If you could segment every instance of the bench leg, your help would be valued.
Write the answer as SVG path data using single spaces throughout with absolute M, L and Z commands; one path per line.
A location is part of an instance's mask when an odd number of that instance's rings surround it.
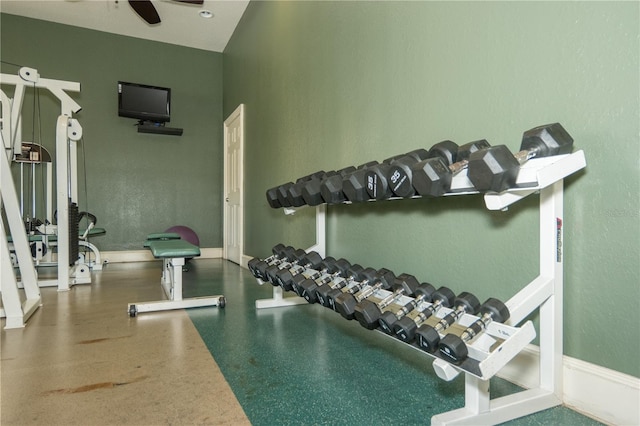
M 161 280 L 161 285 L 168 300 L 138 303 L 129 303 L 127 311 L 131 317 L 135 317 L 138 313 L 180 309 L 199 307 L 216 306 L 224 309 L 226 301 L 223 295 L 218 295 L 183 299 L 182 290 L 182 269 L 185 263 L 185 258 L 165 258 L 163 261 L 163 270 Z
M 182 268 L 185 263 L 185 258 L 172 258 L 170 259 L 163 259 L 163 272 L 161 280 L 161 284 L 168 299 L 176 301 L 182 300 Z

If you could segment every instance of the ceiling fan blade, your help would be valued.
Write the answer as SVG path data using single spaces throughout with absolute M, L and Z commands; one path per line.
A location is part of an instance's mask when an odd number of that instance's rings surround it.
M 192 4 L 202 5 L 204 2 L 204 0 L 173 0 L 175 1 L 183 3 L 187 3 Z
M 149 24 L 157 24 L 161 22 L 161 20 L 155 8 L 150 0 L 127 0 L 136 13 Z

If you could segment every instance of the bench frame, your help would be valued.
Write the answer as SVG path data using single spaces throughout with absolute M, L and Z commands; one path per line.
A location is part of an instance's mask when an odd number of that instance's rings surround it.
M 182 289 L 183 282 L 182 275 L 183 269 L 187 258 L 192 257 L 192 254 L 181 257 L 159 257 L 163 262 L 163 269 L 161 279 L 161 285 L 168 300 L 154 301 L 139 303 L 129 303 L 127 311 L 130 317 L 135 317 L 139 313 L 202 307 L 217 306 L 224 309 L 226 302 L 224 295 L 218 295 L 188 298 L 183 298 Z M 154 245 L 163 242 L 159 240 L 153 240 Z

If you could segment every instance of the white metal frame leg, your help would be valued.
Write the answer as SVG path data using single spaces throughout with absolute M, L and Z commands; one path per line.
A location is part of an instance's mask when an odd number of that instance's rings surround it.
M 81 254 L 82 257 L 81 262 L 87 265 L 91 270 L 95 271 L 99 271 L 103 269 L 103 263 L 100 251 L 95 245 L 86 240 L 80 240 L 79 243 L 80 246 L 88 248 L 92 252 L 94 256 L 94 260 L 90 260 L 85 257 L 84 253 Z
M 182 268 L 185 263 L 185 258 L 173 258 L 171 259 L 163 259 L 163 270 L 161 283 L 167 298 L 171 300 L 182 300 Z
M 0 310 L 0 317 L 6 318 L 5 329 L 21 328 L 25 326 L 27 320 L 41 305 L 41 297 L 37 284 L 29 286 L 25 289 L 25 298 L 24 303 L 21 299 L 18 283 L 15 275 L 15 271 L 12 265 L 4 226 L 0 219 L 0 246 L 1 272 L 1 283 L 0 290 L 2 301 L 2 307 Z
M 489 381 L 480 379 L 469 374 L 465 373 L 465 408 L 440 414 L 432 417 L 432 425 L 460 425 L 495 424 L 504 422 L 556 406 L 562 403 L 563 382 L 562 369 L 563 339 L 563 256 L 562 251 L 563 229 L 563 181 L 560 180 L 540 191 L 540 227 L 539 269 L 540 275 L 507 302 L 512 314 L 508 323 L 516 325 L 537 308 L 540 308 L 540 358 L 539 365 L 540 383 L 539 388 L 522 391 L 508 396 L 490 400 Z
M 552 293 L 546 301 L 540 305 L 540 387 L 554 394 L 558 399 L 558 404 L 561 403 L 563 392 L 562 358 L 563 354 L 563 254 L 562 250 L 563 234 L 563 181 L 559 181 L 547 190 L 541 192 L 540 197 L 541 210 L 540 215 L 540 274 L 552 276 Z M 555 247 L 555 251 L 550 249 Z
M 270 299 L 264 299 L 256 300 L 255 305 L 257 309 L 282 307 L 289 306 L 300 305 L 309 303 L 303 298 L 298 296 L 292 297 L 284 297 L 284 293 L 282 288 L 278 286 L 273 286 L 273 297 Z M 326 254 L 326 204 L 321 204 L 316 207 L 316 243 L 310 247 L 305 251 L 316 251 L 324 258 Z M 286 214 L 292 214 L 296 211 L 293 209 L 285 209 Z
M 0 230 L 2 234 L 1 249 L 2 282 L 0 287 L 2 295 L 3 313 L 7 318 L 5 328 L 17 328 L 24 327 L 25 322 L 41 304 L 41 297 L 36 270 L 33 262 L 18 203 L 18 197 L 10 169 L 10 164 L 6 154 L 2 153 L 0 157 L 0 194 L 1 202 L 4 207 L 6 219 L 10 230 L 24 288 L 25 302 L 21 302 L 17 279 L 11 260 L 7 236 L 3 223 L 0 218 Z
M 182 278 L 182 268 L 185 263 L 185 258 L 165 258 L 163 261 L 163 269 L 161 279 L 161 285 L 168 300 L 157 301 L 138 303 L 129 303 L 127 310 L 130 316 L 135 316 L 139 313 L 172 310 L 199 307 L 218 306 L 222 308 L 226 305 L 226 301 L 223 295 L 219 295 L 189 298 L 184 299 L 182 292 L 183 281 Z

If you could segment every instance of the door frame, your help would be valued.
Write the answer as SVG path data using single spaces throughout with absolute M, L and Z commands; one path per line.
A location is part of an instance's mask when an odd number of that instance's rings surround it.
M 224 131 L 223 142 L 224 146 L 223 153 L 224 162 L 223 171 L 223 242 L 222 253 L 224 259 L 228 259 L 226 239 L 227 232 L 226 231 L 227 227 L 230 223 L 229 216 L 228 199 L 229 185 L 227 172 L 229 168 L 228 155 L 228 139 L 230 136 L 229 131 L 230 123 L 239 118 L 240 122 L 239 153 L 238 168 L 239 190 L 239 197 L 240 201 L 239 208 L 238 232 L 239 246 L 239 255 L 238 264 L 243 265 L 244 251 L 244 135 L 245 131 L 244 110 L 244 104 L 240 104 L 224 121 Z

